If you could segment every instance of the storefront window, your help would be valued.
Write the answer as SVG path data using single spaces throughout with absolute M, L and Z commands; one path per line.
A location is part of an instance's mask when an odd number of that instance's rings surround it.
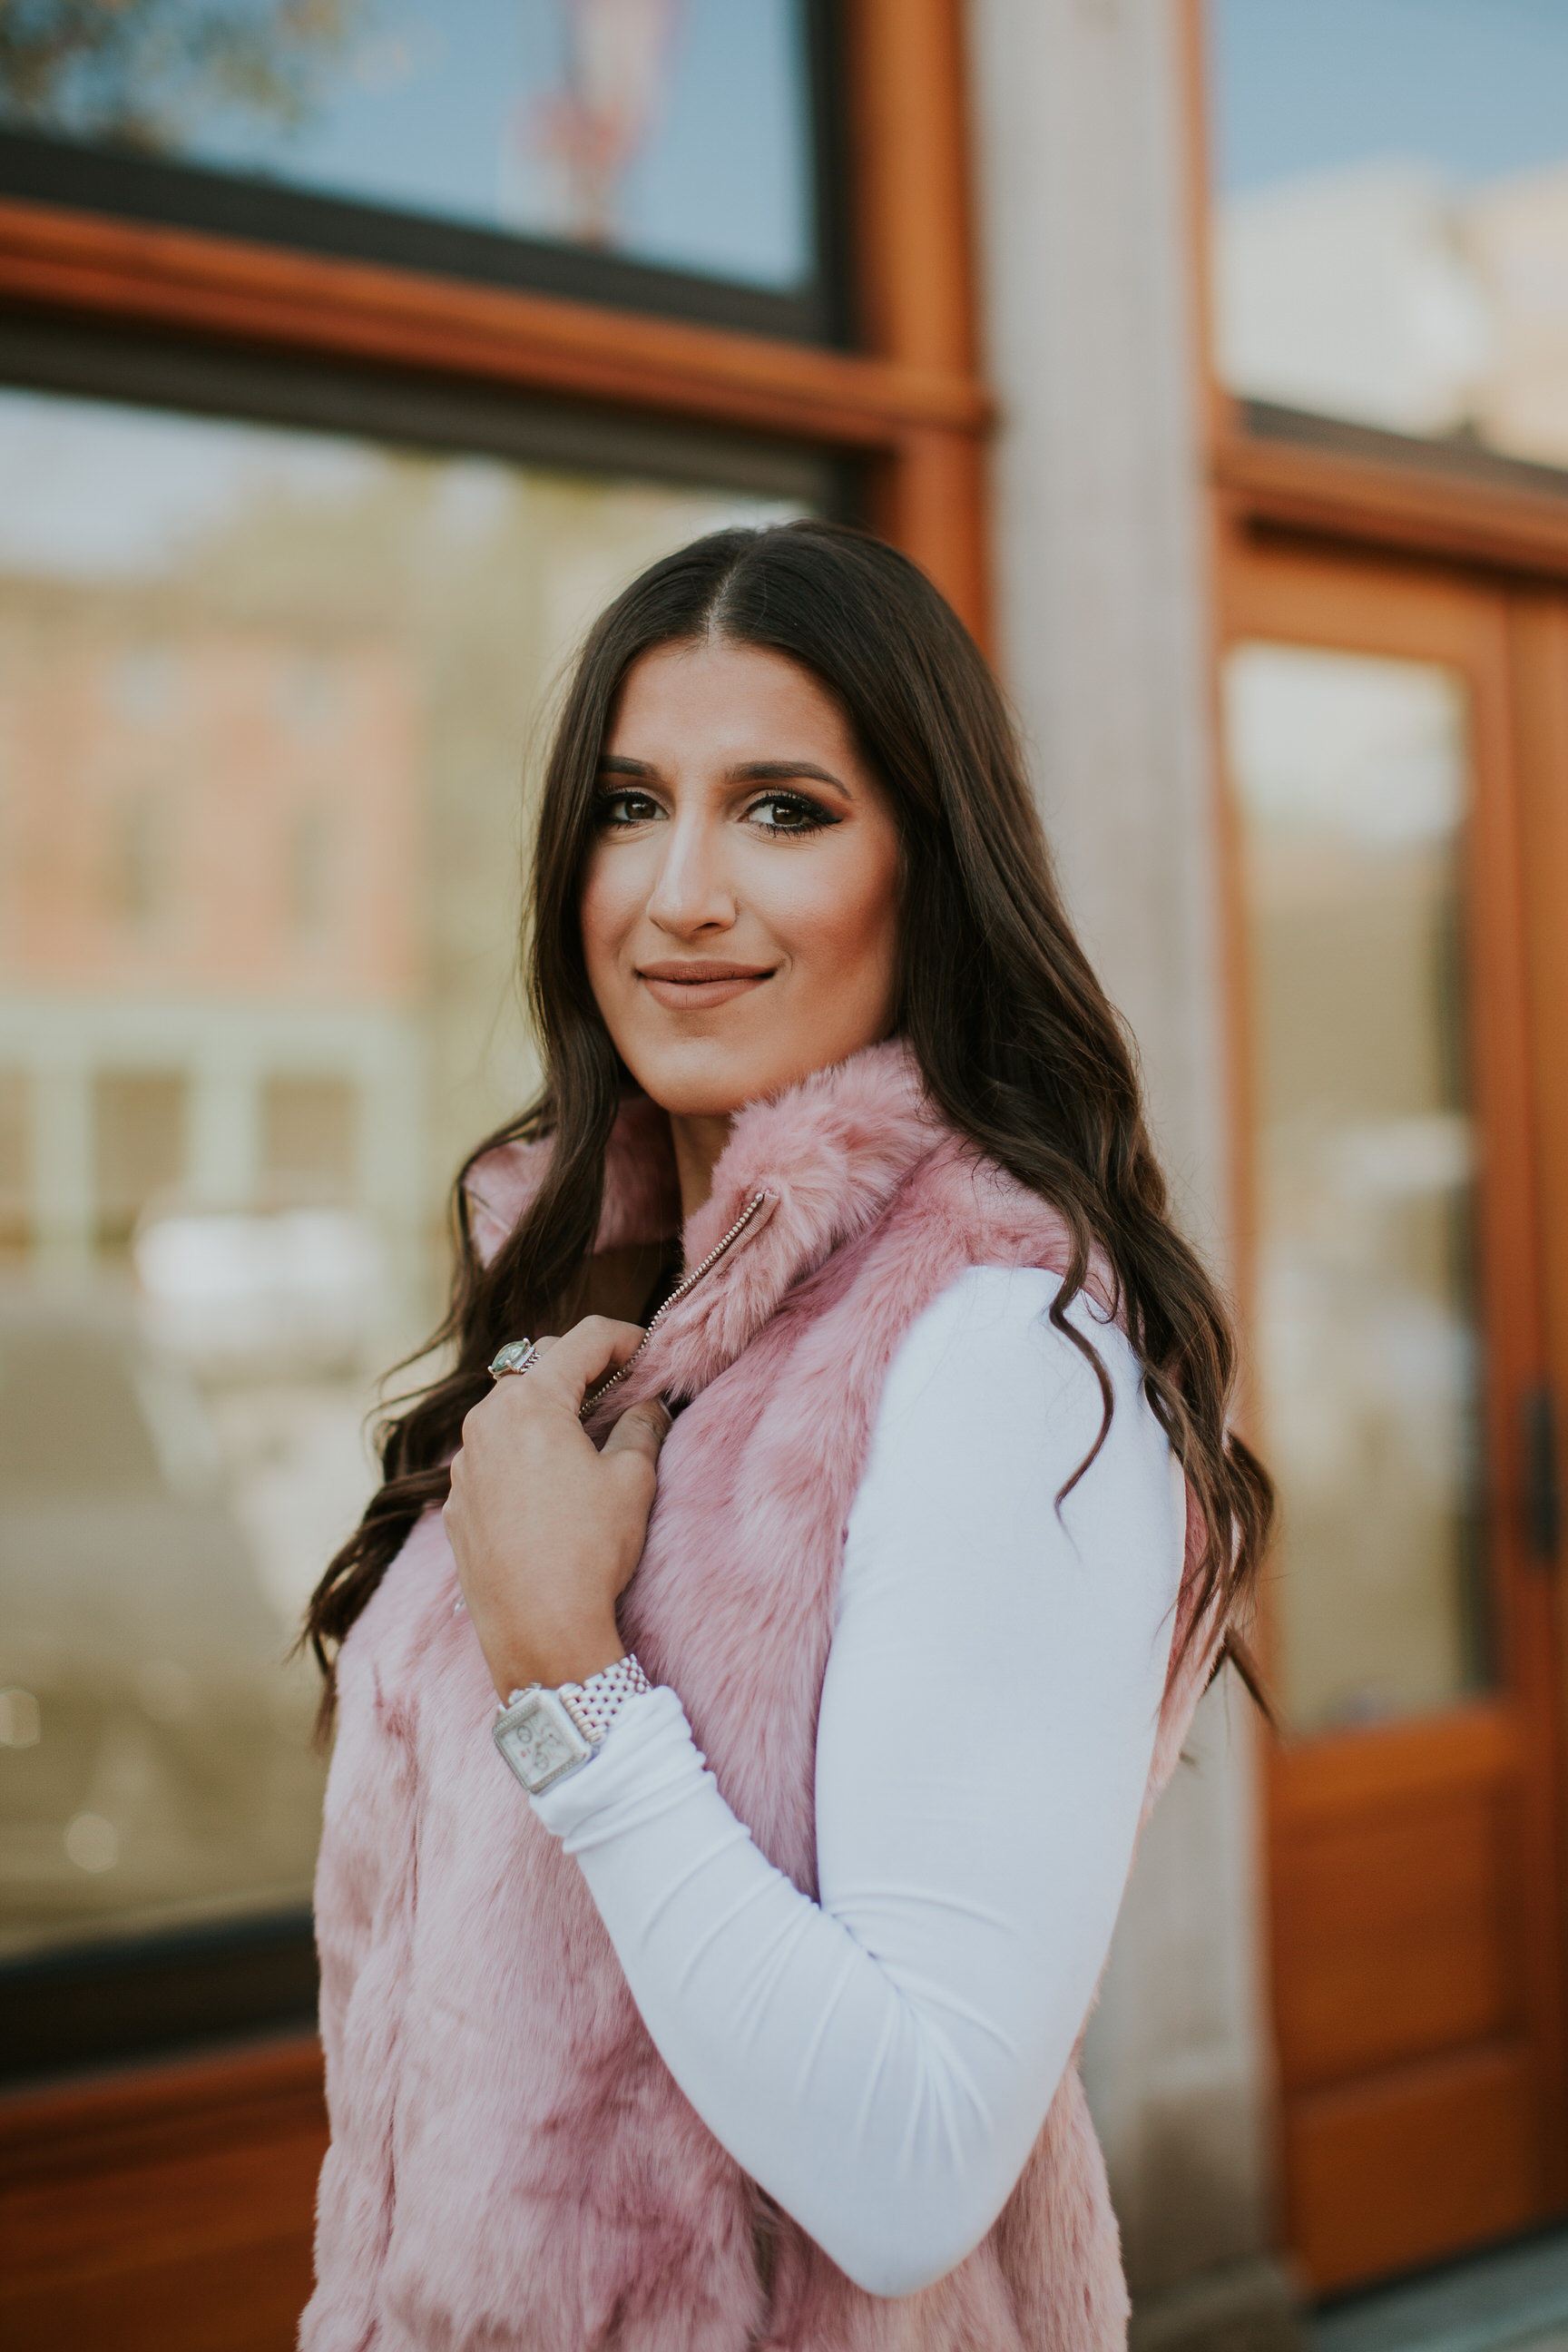
M 554 241 L 784 294 L 796 293 L 816 277 L 817 236 L 811 35 L 807 0 L 123 0 L 112 8 L 41 5 L 10 12 L 0 45 L 0 126 L 64 139 L 483 230 Z
M 377 1372 L 422 1337 L 445 1286 L 444 1197 L 459 1158 L 528 1095 L 535 1074 L 510 979 L 520 880 L 521 781 L 547 689 L 593 611 L 647 560 L 712 526 L 783 510 L 755 497 L 391 448 L 368 442 L 14 391 L 0 394 L 0 1956 L 279 1912 L 308 1899 L 323 1768 L 309 1744 L 314 1672 L 284 1662 L 306 1594 L 373 1483 L 363 1429 Z
M 1219 373 L 1229 388 L 1247 397 L 1412 435 L 1452 439 L 1553 465 L 1568 464 L 1568 9 L 1525 0 L 1215 0 L 1210 14 L 1215 136 L 1215 333 Z

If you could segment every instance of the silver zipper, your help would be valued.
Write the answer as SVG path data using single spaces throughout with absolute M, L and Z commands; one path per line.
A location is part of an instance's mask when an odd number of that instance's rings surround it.
M 584 1417 L 628 1376 L 641 1358 L 664 1318 L 679 1306 L 746 1231 L 773 1196 L 760 1190 L 704 1259 L 686 1276 L 653 1315 L 641 1340 L 630 1358 L 585 1397 L 579 1416 Z

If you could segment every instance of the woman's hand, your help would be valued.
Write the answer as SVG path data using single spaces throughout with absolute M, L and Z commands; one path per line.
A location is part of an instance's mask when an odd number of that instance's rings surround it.
M 670 1419 L 657 1399 L 635 1405 L 615 1424 L 601 1452 L 585 1433 L 578 1415 L 586 1391 L 632 1355 L 645 1335 L 636 1326 L 591 1316 L 561 1339 L 542 1339 L 540 1359 L 523 1376 L 504 1376 L 466 1418 L 443 1516 L 468 1612 L 500 1696 L 529 1685 L 585 1680 L 624 1654 L 615 1606 L 639 1563 L 657 1485 L 657 1461 Z

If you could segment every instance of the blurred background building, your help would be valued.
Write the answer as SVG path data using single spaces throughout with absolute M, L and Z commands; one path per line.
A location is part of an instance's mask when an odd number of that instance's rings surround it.
M 1285 1725 L 1275 1741 L 1221 1683 L 1141 1853 L 1086 2056 L 1146 2347 L 1288 2345 L 1312 2305 L 1490 2245 L 1530 2240 L 1542 2306 L 1568 2321 L 1568 2268 L 1536 2234 L 1568 2214 L 1568 2004 L 1557 1412 L 1568 1327 L 1568 9 L 1540 0 L 0 0 L 0 2305 L 7 2343 L 281 2352 L 304 2294 L 321 2118 L 308 1906 L 322 1767 L 308 1743 L 314 1677 L 288 1654 L 304 1595 L 367 1496 L 376 1379 L 439 1312 L 453 1170 L 533 1083 L 512 971 L 527 797 L 555 683 L 591 614 L 653 555 L 721 522 L 817 510 L 869 522 L 924 563 L 993 653 L 1017 709 L 1071 904 L 1140 1046 L 1182 1215 L 1238 1302 L 1249 1424 L 1280 1476 L 1285 1513 L 1259 1632 Z

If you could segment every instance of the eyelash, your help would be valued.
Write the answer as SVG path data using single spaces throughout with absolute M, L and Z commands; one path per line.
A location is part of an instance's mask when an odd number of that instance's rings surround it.
M 822 831 L 840 821 L 818 803 L 805 795 L 788 792 L 772 791 L 752 803 L 748 815 L 763 807 L 788 811 L 800 816 L 802 823 L 781 826 L 775 823 L 763 826 L 763 830 L 776 836 L 799 837 Z
M 824 830 L 841 821 L 807 795 L 773 789 L 761 795 L 746 812 L 749 817 L 763 807 L 797 814 L 803 822 L 780 825 L 776 821 L 758 828 L 775 838 L 800 838 Z M 625 803 L 643 802 L 648 809 L 658 806 L 649 794 L 629 788 L 617 791 L 601 791 L 598 796 L 599 822 L 607 830 L 620 830 L 647 820 L 644 817 L 615 814 Z

